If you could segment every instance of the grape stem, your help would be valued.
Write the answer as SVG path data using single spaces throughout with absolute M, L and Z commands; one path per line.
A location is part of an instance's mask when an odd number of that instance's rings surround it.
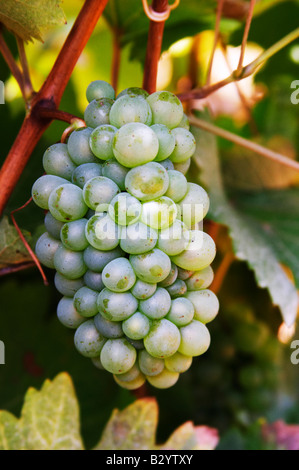
M 254 6 L 255 8 L 255 1 L 257 0 L 250 0 L 250 4 L 245 26 L 244 31 L 241 47 L 241 49 L 239 61 L 237 69 L 237 74 L 241 73 L 243 66 L 244 59 L 247 42 L 250 28 L 253 16 Z
M 214 39 L 213 46 L 209 63 L 207 75 L 206 84 L 208 86 L 210 85 L 212 69 L 213 67 L 214 58 L 220 34 L 220 24 L 222 16 L 223 10 L 224 0 L 219 0 L 217 9 L 215 27 Z
M 10 50 L 5 41 L 2 33 L 0 29 L 0 51 L 4 59 L 12 74 L 16 80 L 23 96 L 25 101 L 26 100 L 26 96 L 22 72 L 16 62 Z
M 5 275 L 11 274 L 27 269 L 32 268 L 36 266 L 34 262 L 29 261 L 27 262 L 19 263 L 17 264 L 8 266 L 0 269 L 0 277 L 3 276 L 7 276 Z
M 74 68 L 106 5 L 109 0 L 86 0 L 58 56 L 54 65 L 40 91 L 33 96 L 30 109 L 27 114 L 14 143 L 0 171 L 0 185 L 1 189 L 0 200 L 0 215 L 1 215 L 37 143 L 54 118 L 50 117 L 41 119 L 39 113 L 43 104 L 53 109 L 53 112 L 58 109 L 64 91 Z M 1 51 L 8 49 L 0 34 L 0 45 Z M 23 87 L 23 80 L 20 80 L 20 88 Z M 17 74 L 15 65 L 11 64 L 14 70 Z
M 25 99 L 26 103 L 29 103 L 32 97 L 34 92 L 31 80 L 29 68 L 25 49 L 24 45 L 24 41 L 21 38 L 17 37 L 17 42 L 19 54 L 19 56 L 22 67 L 23 75 L 22 73 L 23 78 L 23 82 Z
M 234 260 L 234 256 L 232 252 L 227 252 L 224 256 L 215 274 L 215 276 L 210 288 L 216 295 L 220 290 L 224 280 L 229 269 Z
M 81 127 L 85 127 L 85 121 L 82 119 L 70 113 L 57 109 L 55 109 L 42 105 L 37 108 L 37 112 L 40 118 L 43 119 L 59 120 L 70 124 L 79 123 L 77 124 Z

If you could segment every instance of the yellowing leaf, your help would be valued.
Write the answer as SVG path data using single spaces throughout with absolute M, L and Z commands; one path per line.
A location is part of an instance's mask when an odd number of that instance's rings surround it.
M 28 261 L 32 261 L 31 257 L 19 236 L 17 231 L 14 226 L 10 224 L 8 218 L 4 217 L 0 222 L 0 269 L 13 265 Z M 23 232 L 26 237 L 27 241 L 30 241 L 30 234 L 27 232 Z

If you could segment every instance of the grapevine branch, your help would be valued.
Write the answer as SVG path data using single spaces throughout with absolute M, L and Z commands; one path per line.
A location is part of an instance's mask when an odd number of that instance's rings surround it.
M 210 85 L 212 69 L 213 67 L 214 58 L 218 41 L 219 40 L 220 30 L 220 23 L 223 11 L 224 0 L 219 0 L 217 9 L 215 27 L 214 41 L 211 55 L 208 68 L 206 84 L 208 86 Z
M 63 46 L 59 54 L 53 67 L 41 89 L 32 99 L 31 108 L 24 121 L 16 139 L 0 171 L 0 185 L 1 189 L 0 200 L 0 215 L 1 215 L 10 196 L 22 173 L 37 143 L 51 122 L 53 117 L 40 119 L 39 112 L 43 106 L 57 110 L 64 91 L 79 57 L 94 29 L 108 1 L 109 0 L 86 0 Z M 0 37 L 0 41 L 3 51 L 3 44 Z
M 240 55 L 239 62 L 237 69 L 237 73 L 241 73 L 241 72 L 243 65 L 246 47 L 250 28 L 253 16 L 253 14 L 255 3 L 256 0 L 250 0 L 250 2 L 249 11 L 247 16 L 246 21 L 244 32 L 242 42 Z

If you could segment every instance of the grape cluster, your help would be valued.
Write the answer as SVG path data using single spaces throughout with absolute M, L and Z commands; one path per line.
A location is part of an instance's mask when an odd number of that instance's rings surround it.
M 44 224 L 47 231 L 37 240 L 36 253 L 42 264 L 56 270 L 55 286 L 63 296 L 58 305 L 57 317 L 64 326 L 75 329 L 74 342 L 77 349 L 82 355 L 90 358 L 96 367 L 110 371 L 118 384 L 127 389 L 136 389 L 146 381 L 158 388 L 168 388 L 176 383 L 180 373 L 189 369 L 193 357 L 203 354 L 209 348 L 210 336 L 206 324 L 217 316 L 219 306 L 217 297 L 208 288 L 214 278 L 211 263 L 215 256 L 215 244 L 210 236 L 198 228 L 209 208 L 209 199 L 205 190 L 197 184 L 188 183 L 185 176 L 195 149 L 195 141 L 181 103 L 175 95 L 167 91 L 156 92 L 150 95 L 140 88 L 128 88 L 115 97 L 114 89 L 106 82 L 97 79 L 88 86 L 86 94 L 89 103 L 84 114 L 86 126 L 71 132 L 66 143 L 57 143 L 47 149 L 43 157 L 43 166 L 46 173 L 35 182 L 32 189 L 32 197 L 36 204 L 47 211 Z

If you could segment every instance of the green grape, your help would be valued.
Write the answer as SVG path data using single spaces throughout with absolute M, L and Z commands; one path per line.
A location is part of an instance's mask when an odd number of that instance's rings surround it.
M 172 130 L 172 133 L 175 139 L 175 147 L 172 153 L 169 157 L 173 163 L 180 163 L 184 162 L 190 158 L 194 154 L 196 146 L 196 142 L 194 137 L 192 133 L 186 129 L 177 127 L 177 128 Z
M 149 96 L 149 93 L 145 90 L 138 87 L 130 87 L 123 90 L 123 91 L 119 93 L 116 99 L 118 99 L 123 96 L 126 95 L 137 96 L 141 97 L 146 98 Z
M 95 99 L 90 102 L 86 108 L 84 114 L 84 121 L 88 127 L 95 128 L 101 125 L 109 124 L 109 114 L 112 106 L 115 100 L 108 98 L 101 98 L 99 99 Z
M 73 279 L 69 279 L 57 272 L 56 273 L 54 279 L 54 283 L 57 290 L 64 296 L 69 297 L 73 297 L 78 290 L 85 285 L 84 280 L 81 276 L 81 278 Z
M 158 287 L 153 295 L 147 299 L 139 301 L 139 305 L 140 311 L 146 315 L 150 318 L 155 320 L 160 319 L 166 316 L 170 309 L 171 305 L 171 298 L 167 290 L 161 287 Z
M 126 372 L 121 374 L 117 374 L 117 376 L 121 382 L 131 382 L 136 379 L 142 375 L 138 366 L 137 361 L 136 361 L 132 367 Z
M 187 192 L 185 196 L 178 204 L 181 209 L 181 213 L 182 219 L 186 225 L 190 228 L 197 223 L 203 220 L 207 213 L 209 209 L 209 199 L 208 195 L 204 189 L 200 186 L 196 184 L 192 183 L 188 183 L 188 188 Z
M 63 143 L 58 143 L 49 147 L 45 152 L 43 156 L 43 168 L 47 174 L 55 175 L 66 179 L 71 181 L 72 174 L 76 167 L 76 166 L 70 157 L 67 149 L 67 145 Z
M 159 141 L 154 131 L 146 125 L 142 123 L 128 123 L 121 127 L 116 133 L 113 140 L 113 151 L 115 157 L 119 163 L 126 167 L 132 168 L 154 160 L 159 150 Z
M 82 189 L 83 189 L 84 185 L 91 179 L 102 175 L 102 165 L 99 163 L 85 163 L 80 165 L 75 169 L 75 170 L 72 175 L 72 182 L 78 186 Z
M 98 312 L 97 303 L 98 292 L 95 291 L 85 286 L 77 291 L 74 296 L 73 303 L 74 301 L 74 306 L 79 313 L 84 317 L 91 317 L 95 316 Z
M 119 241 L 119 234 L 118 227 L 110 217 L 107 214 L 103 213 L 91 217 L 86 225 L 86 229 L 85 234 L 88 241 L 94 248 L 105 251 L 112 250 L 118 245 Z
M 136 280 L 136 276 L 132 267 L 128 259 L 122 257 L 111 261 L 107 264 L 103 270 L 102 275 L 102 281 L 106 287 L 110 290 L 114 292 L 124 292 L 131 289 L 134 284 Z
M 144 338 L 148 333 L 150 329 L 150 321 L 147 316 L 139 312 L 135 312 L 132 316 L 122 322 L 122 328 L 125 335 L 131 339 L 135 340 L 139 340 Z
M 83 192 L 83 196 L 84 200 L 88 207 L 96 211 L 101 212 L 101 206 L 105 204 L 109 204 L 111 201 L 120 191 L 119 187 L 111 180 L 103 176 L 99 176 L 91 179 L 84 185 Z
M 179 128 L 183 128 L 187 130 L 190 130 L 190 125 L 189 120 L 186 114 L 184 112 L 183 117 L 181 121 L 178 125 Z
M 120 245 L 123 250 L 127 253 L 132 254 L 142 254 L 147 252 L 153 249 L 157 243 L 158 235 L 157 231 L 149 227 L 141 222 L 137 222 L 133 224 L 128 226 L 121 229 L 120 238 Z
M 150 107 L 145 98 L 139 95 L 125 94 L 117 99 L 112 106 L 110 111 L 109 118 L 112 125 L 118 128 L 126 124 L 134 122 L 139 122 L 148 125 L 150 125 L 152 121 L 152 112 Z
M 143 340 L 135 340 L 128 338 L 130 337 L 125 337 L 130 344 L 137 350 L 142 350 L 144 349 L 144 345 Z
M 132 266 L 137 276 L 143 281 L 150 283 L 156 283 L 164 280 L 168 276 L 171 269 L 171 262 L 169 258 L 165 253 L 158 249 L 155 248 L 151 251 L 143 254 L 137 255 L 130 255 L 130 261 Z
M 69 183 L 70 184 L 63 184 L 52 191 L 49 198 L 49 209 L 54 218 L 58 220 L 63 222 L 67 222 L 79 219 L 83 217 L 87 213 L 88 208 L 83 199 L 83 193 L 81 189 L 77 186 Z
M 181 121 L 183 117 L 183 108 L 182 104 L 178 98 L 172 93 L 167 91 L 159 91 L 151 94 L 147 99 L 148 103 L 149 103 L 152 110 L 153 116 L 153 124 L 163 124 L 172 129 L 176 127 Z
M 87 269 L 86 265 L 85 265 L 82 252 L 75 252 L 68 249 L 61 245 L 56 251 L 54 257 L 54 266 L 57 271 L 64 276 L 69 279 L 77 279 L 83 276 Z
M 157 288 L 157 284 L 152 284 L 142 281 L 139 278 L 131 290 L 131 292 L 134 296 L 135 297 L 140 300 L 143 300 L 148 298 L 154 294 Z
M 197 271 L 205 268 L 212 263 L 216 253 L 216 249 L 215 244 L 213 240 L 207 233 L 199 231 L 191 231 L 191 240 L 186 250 L 176 256 L 172 257 L 172 260 L 177 266 L 187 270 Z
M 85 273 L 84 277 L 84 281 L 87 287 L 88 287 L 99 292 L 104 288 L 104 283 L 103 285 L 102 277 L 101 273 L 94 272 L 90 270 L 89 270 Z
M 44 219 L 44 224 L 47 232 L 54 238 L 58 240 L 60 240 L 60 231 L 64 224 L 64 223 L 59 221 L 55 219 L 49 211 L 48 211 Z
M 106 264 L 115 259 L 119 257 L 124 255 L 123 251 L 118 247 L 112 250 L 108 251 L 101 251 L 89 246 L 84 251 L 83 255 L 84 261 L 88 269 L 92 271 L 97 273 L 101 273 Z
M 126 319 L 130 316 L 137 311 L 138 306 L 138 302 L 132 294 L 128 292 L 121 293 L 117 293 L 113 292 L 106 288 L 104 288 L 98 296 L 97 302 L 99 311 L 103 317 L 111 321 L 121 321 Z
M 61 229 L 60 236 L 62 242 L 65 247 L 71 250 L 76 251 L 83 251 L 89 245 L 87 240 L 85 236 L 85 230 L 87 219 L 83 218 L 64 224 Z
M 112 125 L 107 124 L 105 125 L 100 125 L 94 129 L 90 136 L 90 147 L 95 156 L 102 160 L 112 159 L 114 156 L 112 148 L 112 144 L 115 132 L 117 131 L 117 128 Z
M 59 302 L 57 308 L 57 316 L 60 322 L 65 326 L 72 329 L 77 329 L 87 319 L 80 315 L 74 306 L 72 298 L 67 297 L 63 297 Z
M 91 361 L 96 368 L 100 370 L 105 370 L 105 369 L 102 364 L 100 358 L 100 356 L 96 356 L 98 357 L 91 358 Z
M 178 279 L 185 281 L 191 277 L 194 273 L 194 271 L 191 271 L 183 269 L 179 267 L 178 268 Z
M 143 375 L 141 374 L 137 377 L 131 381 L 124 381 L 119 378 L 124 374 L 115 375 L 115 373 L 113 376 L 116 383 L 122 387 L 128 390 L 134 390 L 140 388 L 145 383 L 145 379 Z
M 188 188 L 187 180 L 184 175 L 180 172 L 175 170 L 170 170 L 168 171 L 169 181 L 169 185 L 167 191 L 164 195 L 170 198 L 175 202 L 179 202 L 182 198 L 183 199 L 187 192 Z
M 52 175 L 43 175 L 35 181 L 32 187 L 32 198 L 36 205 L 43 209 L 49 210 L 49 198 L 52 191 L 58 187 L 63 184 L 70 184 L 70 182 L 65 179 L 58 176 Z
M 54 264 L 54 257 L 56 252 L 61 245 L 61 243 L 56 239 L 49 235 L 50 234 L 46 232 L 40 236 L 36 243 L 35 248 L 35 253 L 40 262 L 46 267 L 54 269 L 55 265 Z
M 160 320 L 154 321 L 148 334 L 144 339 L 144 346 L 148 353 L 154 357 L 161 358 L 172 356 L 178 350 L 181 341 L 181 337 L 179 329 L 171 322 L 163 318 Z
M 149 201 L 161 196 L 166 193 L 169 183 L 169 179 L 167 171 L 162 165 L 156 162 L 150 162 L 140 166 L 138 166 L 130 170 L 127 175 L 125 180 L 126 190 L 138 199 L 142 201 Z
M 90 102 L 95 99 L 108 98 L 114 100 L 115 96 L 115 92 L 112 86 L 108 83 L 102 80 L 96 80 L 91 82 L 88 86 L 86 91 L 86 95 L 88 102 Z
M 101 351 L 100 357 L 104 368 L 113 374 L 122 374 L 130 370 L 133 366 L 135 362 L 137 354 L 135 348 L 125 339 L 122 338 L 118 339 L 108 339 L 104 345 Z
M 79 326 L 76 331 L 74 337 L 74 343 L 76 348 L 81 355 L 91 358 L 99 356 L 105 343 L 106 343 L 106 339 L 99 333 L 95 327 L 93 319 L 86 321 Z
M 98 159 L 95 157 L 90 148 L 89 143 L 90 136 L 93 130 L 91 127 L 83 127 L 85 128 L 80 128 L 73 131 L 70 135 L 68 139 L 67 146 L 69 154 L 74 163 L 78 165 L 89 163 L 98 163 Z
M 160 287 L 167 287 L 173 284 L 177 278 L 178 273 L 178 269 L 176 265 L 173 263 L 171 263 L 171 270 L 168 276 L 162 281 L 159 284 Z
M 184 175 L 186 175 L 191 165 L 191 158 L 190 158 L 186 160 L 186 161 L 178 163 L 173 163 L 173 169 L 180 172 Z
M 156 358 L 152 356 L 144 349 L 145 350 L 140 351 L 138 355 L 138 362 L 141 372 L 147 376 L 154 376 L 159 374 L 163 371 L 164 367 L 164 360 L 162 359 Z
M 172 356 L 170 357 L 165 359 L 165 366 L 167 370 L 173 372 L 182 373 L 186 371 L 191 367 L 192 361 L 192 357 L 188 356 L 186 356 L 178 352 L 177 352 Z
M 186 284 L 183 280 L 177 279 L 174 283 L 166 288 L 172 298 L 174 298 L 182 296 L 187 292 L 187 288 Z
M 150 384 L 156 388 L 161 389 L 166 389 L 171 387 L 176 384 L 179 378 L 179 373 L 170 371 L 166 369 L 164 369 L 160 374 L 153 376 L 146 376 L 146 378 Z
M 202 289 L 206 289 L 210 286 L 212 282 L 214 277 L 214 273 L 212 268 L 210 267 L 212 266 L 208 266 L 200 271 L 196 271 L 186 280 L 186 284 L 189 291 L 196 291 Z
M 124 336 L 124 334 L 122 328 L 122 322 L 120 321 L 112 321 L 108 320 L 101 315 L 101 313 L 98 313 L 94 318 L 94 323 L 98 331 L 105 337 L 111 339 L 119 338 L 123 336 Z
M 119 225 L 123 226 L 132 224 L 136 222 L 139 218 L 141 213 L 142 207 L 140 201 L 126 192 L 122 192 L 114 197 L 111 201 L 108 208 L 108 212 L 111 218 Z
M 180 327 L 187 325 L 193 320 L 194 316 L 194 312 L 195 312 L 193 304 L 188 298 L 178 297 L 171 301 L 171 305 L 170 310 L 166 318 L 177 326 Z
M 143 223 L 155 229 L 163 230 L 172 225 L 175 220 L 177 216 L 177 208 L 175 203 L 168 197 L 163 196 L 159 198 L 152 201 L 145 202 L 142 207 L 141 220 Z
M 182 354 L 188 356 L 197 356 L 201 355 L 206 352 L 209 347 L 210 343 L 210 334 L 206 326 L 202 323 L 196 320 L 192 320 L 189 324 L 180 328 L 181 342 L 178 351 Z
M 115 158 L 105 161 L 102 167 L 102 175 L 110 179 L 116 183 L 119 188 L 123 191 L 125 190 L 125 179 L 129 169 L 120 164 Z
M 195 319 L 205 324 L 211 322 L 215 318 L 218 313 L 219 309 L 219 302 L 217 296 L 213 292 L 208 289 L 205 289 L 197 291 L 191 291 L 186 293 L 186 298 L 190 300 L 193 304 L 195 311 L 194 319 Z
M 155 160 L 159 162 L 164 160 L 168 158 L 170 156 L 174 149 L 175 145 L 175 139 L 170 129 L 166 126 L 162 124 L 155 124 L 151 126 L 151 127 L 157 135 L 159 142 L 159 150 Z
M 190 232 L 185 224 L 179 220 L 175 220 L 173 224 L 169 227 L 159 231 L 157 247 L 166 253 L 167 255 L 172 256 L 177 255 L 184 251 L 188 247 L 190 240 L 191 236 Z
M 159 162 L 165 169 L 169 171 L 170 170 L 174 170 L 174 165 L 169 158 L 165 160 Z

